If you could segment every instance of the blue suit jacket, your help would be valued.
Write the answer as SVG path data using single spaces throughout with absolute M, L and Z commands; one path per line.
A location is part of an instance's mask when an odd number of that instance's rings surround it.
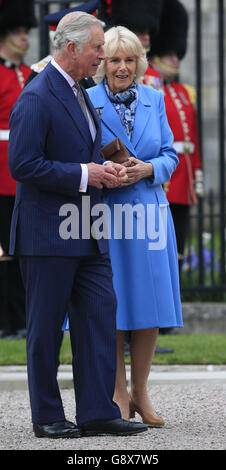
M 88 194 L 79 192 L 79 188 L 81 177 L 81 163 L 93 162 L 98 163 L 104 162 L 100 156 L 101 130 L 98 116 L 85 91 L 86 101 L 95 123 L 97 131 L 95 142 L 93 142 L 87 123 L 70 86 L 61 74 L 49 63 L 43 72 L 27 85 L 13 108 L 10 119 L 9 160 L 9 167 L 12 175 L 18 182 L 11 228 L 10 254 L 72 256 L 91 254 L 96 250 L 96 241 L 82 238 L 82 215 L 89 224 L 89 212 L 82 214 L 82 198 Z M 71 222 L 79 225 L 79 237 L 64 240 L 59 232 L 60 224 L 66 218 L 59 215 L 60 207 L 65 204 L 77 205 L 79 216 Z M 94 187 L 88 186 L 88 193 L 92 205 L 102 201 L 102 191 Z M 105 253 L 108 249 L 107 240 L 98 240 L 99 250 Z M 69 212 L 64 211 L 64 215 L 70 216 L 70 205 Z

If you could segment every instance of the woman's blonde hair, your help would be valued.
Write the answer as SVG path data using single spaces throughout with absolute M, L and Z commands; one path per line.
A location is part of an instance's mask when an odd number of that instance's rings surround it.
M 124 51 L 128 51 L 131 55 L 131 53 L 137 57 L 137 63 L 135 81 L 137 85 L 139 83 L 141 78 L 144 74 L 148 66 L 145 50 L 136 34 L 131 31 L 125 27 L 121 26 L 117 26 L 109 29 L 105 34 L 105 39 L 104 50 L 107 58 L 103 61 L 101 63 L 94 78 L 96 83 L 100 83 L 104 79 L 105 73 L 105 63 L 106 59 L 113 57 L 118 47 Z

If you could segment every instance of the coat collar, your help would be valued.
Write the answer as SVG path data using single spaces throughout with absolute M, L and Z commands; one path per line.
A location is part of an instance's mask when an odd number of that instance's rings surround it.
M 43 71 L 47 73 L 49 79 L 52 93 L 55 95 L 58 100 L 60 100 L 63 105 L 71 116 L 75 124 L 79 130 L 83 138 L 90 148 L 92 148 L 93 144 L 90 132 L 88 127 L 87 122 L 70 86 L 63 76 L 59 72 L 50 62 Z M 96 125 L 97 135 L 100 131 L 99 119 L 86 93 L 84 93 L 85 98 L 87 106 L 92 115 L 93 118 Z
M 145 92 L 145 90 L 144 86 L 139 85 L 138 88 L 138 102 L 135 115 L 134 132 L 133 131 L 132 142 L 133 146 L 136 148 L 143 134 L 146 127 L 147 126 L 152 114 L 152 108 L 150 98 Z
M 138 101 L 135 117 L 134 132 L 133 131 L 132 141 L 130 141 L 125 131 L 118 115 L 113 105 L 108 98 L 103 83 L 101 83 L 92 90 L 92 102 L 103 122 L 110 130 L 115 136 L 115 137 L 119 137 L 124 144 L 132 155 L 136 156 L 136 148 L 142 136 L 146 126 L 151 116 L 152 107 L 150 98 L 143 88 L 143 86 L 138 85 L 138 94 L 139 92 Z

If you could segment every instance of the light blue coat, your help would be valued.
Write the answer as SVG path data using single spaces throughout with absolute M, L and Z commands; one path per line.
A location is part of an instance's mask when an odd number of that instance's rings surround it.
M 151 162 L 154 169 L 154 180 L 145 178 L 136 183 L 129 186 L 106 191 L 105 203 L 111 208 L 111 218 L 109 230 L 111 237 L 109 241 L 111 258 L 114 277 L 113 280 L 118 300 L 117 319 L 117 329 L 124 330 L 140 329 L 154 327 L 183 327 L 181 308 L 178 267 L 177 249 L 174 228 L 168 202 L 161 185 L 169 180 L 178 163 L 178 158 L 173 145 L 173 135 L 168 124 L 165 112 L 164 98 L 162 93 L 143 85 L 138 86 L 139 97 L 136 110 L 133 136 L 130 142 L 114 106 L 109 100 L 102 83 L 87 90 L 89 97 L 101 118 L 102 128 L 102 147 L 117 137 L 125 144 L 130 154 L 146 162 Z

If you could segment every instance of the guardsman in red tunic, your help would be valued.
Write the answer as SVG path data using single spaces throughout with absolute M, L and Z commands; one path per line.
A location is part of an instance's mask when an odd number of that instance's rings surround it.
M 188 225 L 190 206 L 198 202 L 198 196 L 202 196 L 203 192 L 203 187 L 201 163 L 198 140 L 197 122 L 195 106 L 195 91 L 191 86 L 182 84 L 178 81 L 179 67 L 180 60 L 184 57 L 186 51 L 188 23 L 188 15 L 183 5 L 177 0 L 167 0 L 164 5 L 160 25 L 159 35 L 152 39 L 151 58 L 150 64 L 160 75 L 163 81 L 163 90 L 165 97 L 166 112 L 169 124 L 174 136 L 174 146 L 177 151 L 179 159 L 179 163 L 169 182 L 165 187 L 170 205 L 175 227 L 178 249 L 179 267 L 181 268 Z
M 1 0 L 0 3 L 0 324 L 1 336 L 6 337 L 11 336 L 19 336 L 19 331 L 25 330 L 25 320 L 24 291 L 17 259 L 8 257 L 9 238 L 11 217 L 15 200 L 16 184 L 11 175 L 8 168 L 9 117 L 12 108 L 20 94 L 27 78 L 32 70 L 22 62 L 23 57 L 28 49 L 28 29 L 36 25 L 32 10 L 32 3 L 28 0 Z

